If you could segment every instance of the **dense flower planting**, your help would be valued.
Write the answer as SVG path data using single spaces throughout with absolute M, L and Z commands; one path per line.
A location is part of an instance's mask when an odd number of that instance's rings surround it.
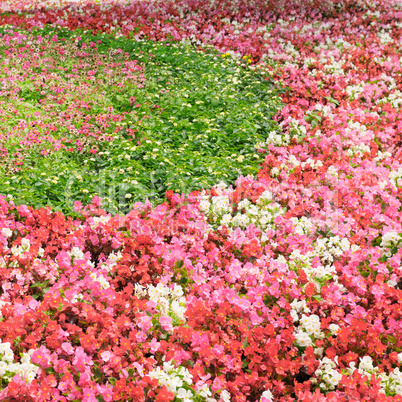
M 209 41 L 221 52 L 221 58 L 239 59 L 287 89 L 281 96 L 286 106 L 274 116 L 277 124 L 255 148 L 265 159 L 256 176 L 240 175 L 234 184 L 218 182 L 209 189 L 183 194 L 167 191 L 165 201 L 154 207 L 149 201 L 136 203 L 126 215 L 107 213 L 97 195 L 88 206 L 76 201 L 74 215 L 67 216 L 48 208 L 36 209 L 2 197 L 0 201 L 0 273 L 2 280 L 0 336 L 0 368 L 3 400 L 112 401 L 260 401 L 402 401 L 402 292 L 401 157 L 402 53 L 401 44 L 402 6 L 395 1 L 363 1 L 321 2 L 314 12 L 290 2 L 277 2 L 277 10 L 268 2 L 145 2 L 40 8 L 37 2 L 24 2 L 25 11 L 6 2 L 2 22 L 30 28 L 47 24 L 118 33 L 135 41 L 145 37 L 190 41 L 201 48 Z

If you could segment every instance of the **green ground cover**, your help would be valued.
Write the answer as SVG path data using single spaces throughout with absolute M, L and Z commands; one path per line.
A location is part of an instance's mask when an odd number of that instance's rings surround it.
M 256 151 L 255 144 L 265 140 L 278 125 L 271 118 L 282 106 L 279 96 L 280 91 L 264 74 L 253 70 L 244 59 L 238 61 L 211 49 L 196 50 L 190 43 L 138 41 L 132 39 L 49 28 L 30 33 L 18 31 L 26 36 L 14 41 L 11 50 L 7 37 L 15 36 L 15 32 L 3 27 L 1 31 L 0 48 L 3 60 L 7 60 L 0 69 L 0 78 L 3 84 L 0 100 L 1 114 L 7 118 L 0 120 L 1 146 L 5 154 L 0 167 L 0 194 L 10 194 L 20 203 L 41 207 L 49 205 L 56 209 L 71 213 L 74 201 L 89 202 L 95 194 L 103 197 L 104 207 L 110 212 L 126 212 L 132 203 L 149 198 L 158 204 L 168 189 L 183 193 L 212 186 L 221 180 L 231 184 L 239 175 L 256 174 L 263 159 Z

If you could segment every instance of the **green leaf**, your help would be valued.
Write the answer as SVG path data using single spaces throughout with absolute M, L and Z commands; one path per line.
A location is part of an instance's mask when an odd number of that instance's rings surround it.
M 103 376 L 101 370 L 97 367 L 94 366 L 93 371 L 97 378 L 98 376 L 99 380 Z

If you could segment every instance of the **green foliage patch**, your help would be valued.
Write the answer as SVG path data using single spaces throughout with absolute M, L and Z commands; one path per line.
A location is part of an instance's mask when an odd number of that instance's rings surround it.
M 94 67 L 91 63 L 101 54 L 107 55 L 108 63 L 121 63 L 122 70 L 126 61 L 135 60 L 142 67 L 145 80 L 126 80 L 123 87 L 117 77 L 108 75 L 108 67 L 98 68 L 91 88 L 80 98 L 80 88 L 76 88 L 74 93 L 65 92 L 60 102 L 49 86 L 41 88 L 32 84 L 36 77 L 21 78 L 18 97 L 0 97 L 7 107 L 11 105 L 20 112 L 19 119 L 2 122 L 2 129 L 13 131 L 22 118 L 29 122 L 34 111 L 50 121 L 60 114 L 78 107 L 80 100 L 91 106 L 86 110 L 79 108 L 84 115 L 78 119 L 69 121 L 78 131 L 84 124 L 95 124 L 100 115 L 107 116 L 107 109 L 122 117 L 116 121 L 108 120 L 109 127 L 103 127 L 102 132 L 109 140 L 85 136 L 82 150 L 72 152 L 65 149 L 39 153 L 46 145 L 26 147 L 18 140 L 9 135 L 5 147 L 9 153 L 23 151 L 25 158 L 22 170 L 10 172 L 4 163 L 0 168 L 0 194 L 12 194 L 18 204 L 24 203 L 38 207 L 48 205 L 71 214 L 74 201 L 89 202 L 94 195 L 102 196 L 105 208 L 111 212 L 126 212 L 132 203 L 148 198 L 157 203 L 162 201 L 167 190 L 183 193 L 212 186 L 223 179 L 229 185 L 240 175 L 256 174 L 263 157 L 256 152 L 255 145 L 264 141 L 270 132 L 279 128 L 272 118 L 282 106 L 279 95 L 282 89 L 278 88 L 261 72 L 257 72 L 243 60 L 236 60 L 209 48 L 198 50 L 188 43 L 140 41 L 107 35 L 94 36 L 89 33 L 50 28 L 31 32 L 34 38 L 40 36 L 57 45 L 57 53 L 73 40 L 91 56 L 88 58 L 76 55 L 77 59 L 59 57 L 49 45 L 47 51 L 52 59 L 52 66 L 43 56 L 37 67 L 38 74 L 46 67 L 59 75 L 61 81 L 71 84 L 71 75 L 78 74 L 83 77 Z M 76 146 L 80 138 L 59 121 L 52 136 L 58 141 Z M 0 50 L 1 58 L 6 58 L 4 45 Z M 91 49 L 90 42 L 97 43 L 97 48 Z M 78 63 L 85 66 L 76 73 Z M 47 107 L 53 98 L 52 108 Z

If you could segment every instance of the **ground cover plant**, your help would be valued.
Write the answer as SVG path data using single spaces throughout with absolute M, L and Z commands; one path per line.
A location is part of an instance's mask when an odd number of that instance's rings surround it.
M 195 47 L 210 41 L 226 57 L 248 64 L 287 90 L 280 95 L 286 106 L 273 116 L 277 124 L 256 147 L 265 160 L 256 175 L 240 175 L 232 186 L 218 181 L 207 190 L 181 194 L 168 187 L 164 203 L 136 202 L 127 214 L 108 214 L 97 195 L 89 205 L 76 200 L 73 215 L 20 204 L 3 197 L 0 201 L 1 308 L 0 339 L 1 399 L 80 401 L 311 401 L 402 401 L 402 331 L 401 208 L 402 193 L 401 138 L 402 51 L 401 46 L 402 7 L 395 1 L 364 1 L 320 2 L 312 13 L 309 3 L 275 2 L 140 2 L 40 7 L 36 1 L 22 5 L 5 3 L 2 24 L 14 24 L 13 30 L 44 28 L 45 24 L 118 33 L 136 41 L 144 39 L 191 41 Z
M 219 180 L 233 182 L 241 174 L 256 174 L 263 157 L 256 152 L 255 144 L 263 140 L 278 125 L 271 119 L 282 104 L 277 91 L 262 75 L 231 59 L 222 57 L 215 51 L 197 51 L 188 44 L 158 43 L 100 35 L 96 37 L 75 31 L 47 29 L 26 33 L 5 29 L 2 36 L 2 50 L 4 55 L 3 86 L 1 95 L 2 109 L 1 137 L 2 151 L 0 192 L 15 196 L 19 204 L 26 203 L 38 207 L 49 205 L 65 212 L 73 212 L 73 201 L 89 202 L 95 194 L 101 196 L 106 209 L 111 212 L 126 211 L 133 202 L 150 198 L 159 203 L 169 188 L 184 193 L 211 186 Z

